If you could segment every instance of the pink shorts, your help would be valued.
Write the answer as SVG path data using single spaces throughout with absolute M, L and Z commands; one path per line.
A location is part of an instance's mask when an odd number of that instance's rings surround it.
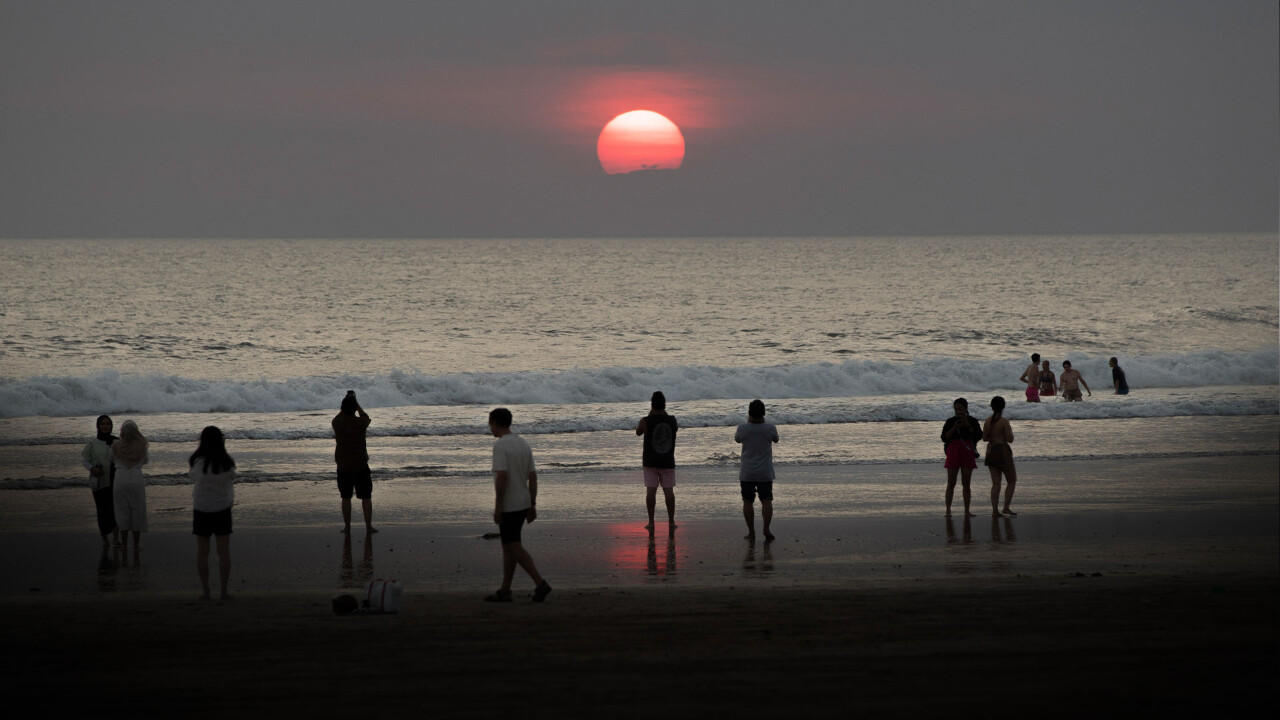
M 1028 387 L 1026 390 L 1026 398 L 1028 402 L 1040 402 L 1040 395 L 1038 387 Z
M 977 468 L 974 448 L 962 440 L 957 439 L 951 441 L 945 448 L 945 459 L 944 468 L 967 468 L 972 469 Z
M 647 488 L 656 488 L 660 486 L 664 488 L 673 488 L 675 484 L 674 468 L 659 468 L 643 467 L 645 486 Z

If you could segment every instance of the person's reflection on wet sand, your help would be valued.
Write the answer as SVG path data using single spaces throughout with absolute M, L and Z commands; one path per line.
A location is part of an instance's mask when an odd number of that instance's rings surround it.
M 957 536 L 953 519 L 949 516 L 945 518 L 947 542 L 947 546 L 970 545 L 974 544 L 971 517 L 966 516 L 963 520 L 962 531 L 963 533 L 962 538 Z
M 116 552 L 104 545 L 98 561 L 97 570 L 97 582 L 98 590 L 104 592 L 113 592 L 116 588 L 116 581 L 117 565 Z
M 763 542 L 763 549 L 757 559 L 756 544 L 753 540 L 747 543 L 746 553 L 742 565 L 745 576 L 764 576 L 773 571 L 772 542 Z
M 343 535 L 343 543 L 339 577 L 340 587 L 349 588 L 356 588 L 363 587 L 373 578 L 373 534 L 365 534 L 362 558 L 359 565 L 355 565 L 353 559 L 351 532 Z
M 664 562 L 661 566 L 658 559 L 655 536 L 651 533 L 648 540 L 647 565 L 647 571 L 649 576 L 675 576 L 677 568 L 675 537 L 672 533 L 667 536 Z
M 991 544 L 1011 544 L 1017 542 L 1016 534 L 1010 517 L 1006 516 L 1002 516 L 998 518 L 993 517 L 991 523 Z

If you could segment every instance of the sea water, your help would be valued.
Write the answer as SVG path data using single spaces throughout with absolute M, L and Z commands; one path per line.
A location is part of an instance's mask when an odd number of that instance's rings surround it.
M 135 421 L 153 443 L 147 480 L 157 484 L 185 484 L 186 458 L 205 424 L 223 428 L 243 481 L 266 483 L 333 478 L 331 420 L 345 391 L 354 389 L 371 416 L 370 453 L 375 479 L 430 483 L 488 473 L 487 411 L 506 404 L 545 473 L 636 469 L 641 452 L 634 430 L 653 390 L 662 390 L 681 425 L 676 458 L 680 467 L 721 468 L 731 481 L 739 451 L 731 438 L 750 398 L 763 398 L 781 434 L 774 461 L 787 465 L 941 464 L 940 427 L 958 396 L 981 418 L 993 394 L 1007 398 L 1020 460 L 1276 454 L 1277 450 L 1280 239 L 1267 234 L 1210 236 L 425 240 L 0 240 L 0 490 L 21 492 L 84 484 L 79 452 L 100 412 Z M 1058 375 L 1068 358 L 1095 392 L 1082 403 L 1024 403 L 1018 379 L 1032 352 L 1040 352 Z M 1125 369 L 1132 394 L 1114 396 L 1107 361 L 1115 355 Z

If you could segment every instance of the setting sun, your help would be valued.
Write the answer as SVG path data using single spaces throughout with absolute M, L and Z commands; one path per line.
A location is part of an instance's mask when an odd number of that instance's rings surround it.
M 684 155 L 685 143 L 682 133 L 676 124 L 661 114 L 646 110 L 635 110 L 618 115 L 605 125 L 599 136 L 597 147 L 599 160 L 605 172 L 611 175 L 646 170 L 680 168 Z

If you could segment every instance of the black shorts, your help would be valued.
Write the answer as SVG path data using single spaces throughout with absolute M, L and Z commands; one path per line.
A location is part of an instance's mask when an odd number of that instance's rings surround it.
M 740 481 L 741 493 L 743 501 L 747 503 L 753 502 L 757 493 L 762 501 L 772 501 L 773 497 L 772 489 L 773 481 Z
M 372 484 L 370 470 L 367 465 L 363 468 L 356 470 L 338 470 L 337 475 L 337 483 L 342 499 L 352 499 L 353 491 L 356 497 L 363 500 L 371 498 Z
M 193 510 L 193 534 L 202 537 L 208 537 L 212 535 L 222 536 L 232 534 L 232 523 L 231 508 L 229 507 L 221 511 L 213 512 L 204 512 Z
M 501 520 L 499 527 L 502 545 L 521 542 L 521 530 L 528 515 L 528 509 L 501 513 Z

